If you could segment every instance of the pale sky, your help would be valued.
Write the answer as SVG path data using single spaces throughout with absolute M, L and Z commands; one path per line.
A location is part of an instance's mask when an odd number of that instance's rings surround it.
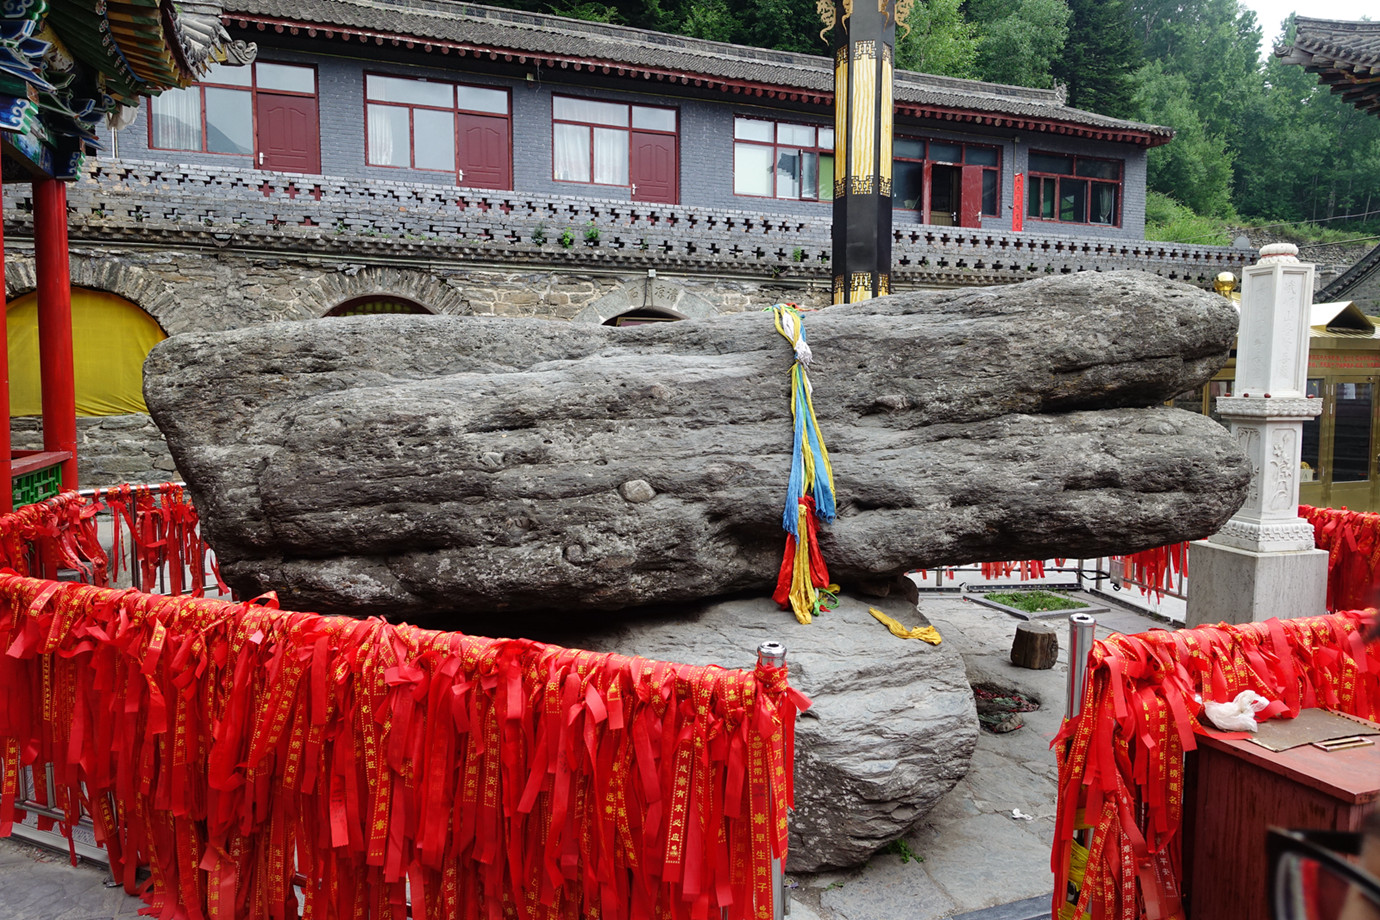
M 1377 5 L 1375 0 L 1310 0 L 1306 3 L 1295 0 L 1240 0 L 1243 4 L 1256 12 L 1257 20 L 1263 30 L 1262 54 L 1270 53 L 1274 42 L 1278 38 L 1282 21 L 1293 11 L 1310 18 L 1346 20 L 1359 20 L 1368 15 L 1372 20 L 1377 19 Z

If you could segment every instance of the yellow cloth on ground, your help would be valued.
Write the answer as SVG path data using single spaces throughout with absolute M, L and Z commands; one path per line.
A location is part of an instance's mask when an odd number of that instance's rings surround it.
M 98 416 L 147 413 L 142 393 L 142 365 L 151 347 L 167 337 L 155 319 L 129 301 L 111 293 L 73 287 L 72 294 L 73 368 L 77 416 Z M 7 308 L 7 328 L 10 383 L 10 412 L 15 416 L 42 414 L 36 295 L 28 294 L 13 301 Z
M 869 607 L 869 612 L 879 621 L 884 624 L 893 635 L 903 639 L 919 639 L 933 645 L 939 645 L 943 639 L 933 626 L 916 627 L 908 629 L 891 617 L 874 607 Z

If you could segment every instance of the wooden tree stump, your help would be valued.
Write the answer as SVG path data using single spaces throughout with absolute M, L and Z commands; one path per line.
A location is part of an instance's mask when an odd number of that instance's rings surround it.
M 1015 665 L 1030 669 L 1048 669 L 1053 667 L 1056 662 L 1059 648 L 1057 632 L 1053 626 L 1039 621 L 1028 621 L 1018 624 L 1011 652 L 1011 660 Z

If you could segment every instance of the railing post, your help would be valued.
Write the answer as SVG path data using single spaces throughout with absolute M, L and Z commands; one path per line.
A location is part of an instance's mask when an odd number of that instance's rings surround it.
M 774 920 L 782 920 L 788 912 L 787 893 L 785 885 L 784 868 L 780 859 L 773 858 L 772 870 L 773 914 Z M 786 647 L 781 642 L 768 641 L 759 644 L 757 662 L 758 666 L 773 667 L 783 667 L 786 661 Z M 793 770 L 794 764 L 788 764 L 787 768 Z
M 1095 637 L 1096 617 L 1085 613 L 1074 613 L 1069 616 L 1070 631 L 1068 685 L 1068 692 L 1065 719 L 1072 719 L 1080 713 L 1086 683 L 1088 657 Z

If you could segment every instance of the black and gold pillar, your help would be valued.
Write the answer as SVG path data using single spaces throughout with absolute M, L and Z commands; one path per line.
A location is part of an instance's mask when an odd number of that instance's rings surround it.
M 816 0 L 824 28 L 820 35 L 832 38 L 835 70 L 835 173 L 833 215 L 833 303 L 851 303 L 890 293 L 892 213 L 893 52 L 898 21 L 902 26 L 913 0 Z

